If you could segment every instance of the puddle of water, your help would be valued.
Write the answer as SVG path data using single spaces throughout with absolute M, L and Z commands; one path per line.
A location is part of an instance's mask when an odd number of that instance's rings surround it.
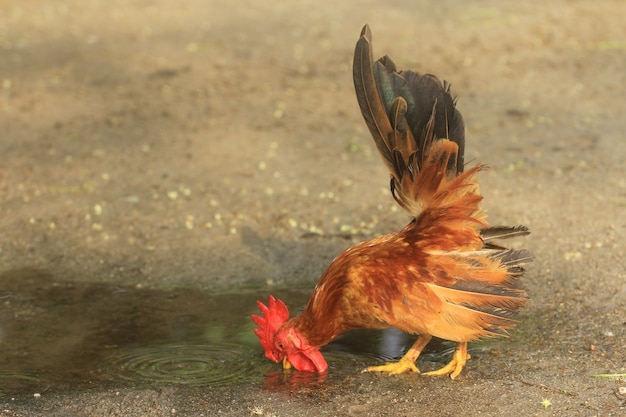
M 44 272 L 33 270 L 7 271 L 0 276 L 0 397 L 9 397 L 37 392 L 90 389 L 111 386 L 148 386 L 162 384 L 174 384 L 190 386 L 218 386 L 244 384 L 261 384 L 271 388 L 324 383 L 325 377 L 306 373 L 283 373 L 279 365 L 266 360 L 253 331 L 254 325 L 249 316 L 257 311 L 255 299 L 265 300 L 268 292 L 216 295 L 191 289 L 150 290 L 101 284 L 59 281 Z M 356 372 L 377 360 L 396 360 L 415 338 L 390 328 L 385 331 L 356 331 L 349 333 L 323 350 L 335 376 Z M 274 291 L 276 295 L 294 305 L 304 305 L 309 294 Z M 449 359 L 453 344 L 431 346 L 430 360 Z
M 217 296 L 204 292 L 189 289 L 149 290 L 100 284 L 60 281 L 41 271 L 23 270 L 6 272 L 0 276 L 0 397 L 37 392 L 84 389 L 116 384 L 133 386 L 162 383 L 201 386 L 214 386 L 256 381 L 262 383 L 264 373 L 274 367 L 264 357 L 253 331 L 254 325 L 248 316 L 256 310 L 257 294 L 225 294 Z

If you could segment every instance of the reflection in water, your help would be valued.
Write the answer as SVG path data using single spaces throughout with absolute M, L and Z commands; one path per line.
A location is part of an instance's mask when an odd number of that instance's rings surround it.
M 400 331 L 394 328 L 382 330 L 355 330 L 347 333 L 332 344 L 326 347 L 323 351 L 338 352 L 349 352 L 371 357 L 380 361 L 385 362 L 397 361 L 403 356 L 406 351 L 415 341 L 417 337 Z M 420 356 L 420 361 L 426 360 L 434 362 L 450 361 L 450 356 L 454 350 L 455 343 L 449 341 L 433 338 L 424 350 Z M 373 365 L 372 360 L 368 360 L 366 366 Z
M 252 330 L 255 326 L 248 316 L 258 311 L 254 300 L 266 298 L 267 292 L 216 295 L 192 289 L 150 290 L 104 284 L 58 281 L 48 274 L 34 270 L 6 271 L 0 277 L 0 397 L 37 392 L 81 389 L 117 385 L 144 386 L 152 384 L 172 384 L 207 386 L 253 383 L 277 390 L 304 385 L 312 387 L 327 383 L 326 375 L 282 371 L 281 366 L 265 359 L 257 338 Z M 323 349 L 330 366 L 329 373 L 336 376 L 354 374 L 376 360 L 388 361 L 398 359 L 415 338 L 391 328 L 385 331 L 352 331 Z M 308 294 L 274 291 L 275 295 L 290 301 L 293 312 L 307 301 Z M 440 360 L 442 346 L 434 345 L 438 350 L 430 360 Z
M 299 372 L 292 369 L 287 370 L 276 370 L 270 371 L 265 374 L 264 383 L 266 388 L 275 392 L 287 392 L 296 391 L 303 387 L 306 387 L 312 389 L 324 387 L 324 383 L 328 375 L 328 371 L 323 373 Z

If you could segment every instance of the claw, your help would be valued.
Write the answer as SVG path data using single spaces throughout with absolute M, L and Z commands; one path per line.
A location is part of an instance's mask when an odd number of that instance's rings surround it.
M 437 376 L 450 375 L 450 379 L 455 379 L 461 372 L 466 363 L 470 358 L 470 356 L 467 352 L 467 342 L 461 342 L 457 344 L 451 361 L 447 365 L 442 368 L 437 370 L 424 373 L 423 375 L 430 376 Z
M 394 363 L 388 363 L 384 365 L 376 366 L 372 366 L 367 368 L 362 371 L 363 373 L 368 372 L 385 372 L 391 375 L 395 375 L 404 373 L 409 371 L 418 373 L 420 372 L 416 365 L 408 359 L 403 358 L 399 361 Z
M 421 371 L 416 367 L 415 362 L 421 353 L 424 347 L 428 344 L 432 337 L 432 336 L 422 333 L 406 353 L 398 362 L 392 363 L 388 363 L 384 365 L 368 367 L 361 372 L 386 372 L 392 375 L 404 373 L 408 371 L 418 373 Z

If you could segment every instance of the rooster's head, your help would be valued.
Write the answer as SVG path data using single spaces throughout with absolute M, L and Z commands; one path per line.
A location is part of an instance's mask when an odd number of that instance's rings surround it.
M 260 327 L 254 330 L 259 339 L 267 358 L 275 362 L 283 361 L 283 366 L 286 370 L 292 366 L 299 371 L 318 372 L 324 372 L 329 368 L 318 347 L 311 347 L 306 340 L 292 327 L 284 325 L 289 318 L 289 311 L 284 303 L 270 295 L 267 306 L 257 300 L 257 304 L 263 316 L 251 315 L 252 320 Z

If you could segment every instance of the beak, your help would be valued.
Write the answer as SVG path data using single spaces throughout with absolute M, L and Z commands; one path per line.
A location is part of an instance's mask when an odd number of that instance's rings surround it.
M 290 370 L 292 366 L 287 357 L 286 355 L 283 359 L 283 369 L 288 370 L 289 368 Z
M 296 370 L 301 371 L 323 373 L 327 371 L 328 367 L 327 363 L 319 350 L 311 350 L 307 351 L 296 351 L 283 358 L 283 368 L 288 369 L 285 365 L 286 362 L 290 368 L 292 365 Z

